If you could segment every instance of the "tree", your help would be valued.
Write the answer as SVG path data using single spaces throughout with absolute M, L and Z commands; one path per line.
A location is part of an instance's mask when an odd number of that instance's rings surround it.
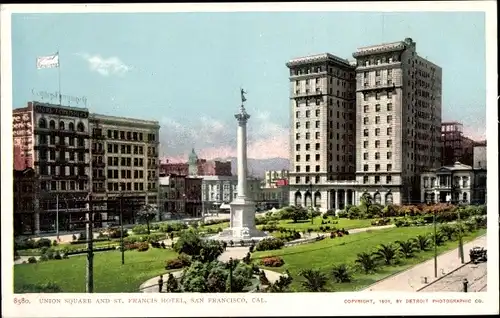
M 445 244 L 444 243 L 446 239 L 442 232 L 438 232 L 434 235 L 433 233 L 432 236 L 431 235 L 433 242 L 437 245 L 435 246 L 439 246 L 443 244 Z
M 377 265 L 374 259 L 373 255 L 365 252 L 364 252 L 357 255 L 357 260 L 356 258 L 355 263 L 359 264 L 362 268 L 366 274 L 373 272 L 376 269 Z
M 430 244 L 430 240 L 428 236 L 426 235 L 418 235 L 417 237 L 413 239 L 413 240 L 418 248 L 423 251 L 427 250 L 429 248 Z
M 178 254 L 184 253 L 191 256 L 200 256 L 201 249 L 203 248 L 203 242 L 198 233 L 192 229 L 188 229 L 190 230 L 182 231 L 180 234 L 177 241 L 174 244 L 174 249 Z
M 456 234 L 457 230 L 456 228 L 447 224 L 443 224 L 439 229 L 439 232 L 443 234 L 446 238 L 446 239 L 450 241 L 452 240 L 454 235 Z
M 293 279 L 290 275 L 286 274 L 287 275 L 281 275 L 278 280 L 274 283 L 270 284 L 268 290 L 271 293 L 275 293 L 284 292 L 288 291 L 288 289 L 293 280 Z
M 203 262 L 211 262 L 217 260 L 218 257 L 224 252 L 224 248 L 222 243 L 218 241 L 212 240 L 205 240 L 207 241 L 202 241 L 201 244 L 202 248 L 201 248 L 199 257 L 195 256 L 193 258 L 198 259 Z
M 341 264 L 339 265 L 335 265 L 332 269 L 332 276 L 335 281 L 339 283 L 351 282 L 351 273 L 349 267 L 345 264 Z
M 294 207 L 289 209 L 288 208 L 283 210 L 282 213 L 282 217 L 286 218 L 287 219 L 292 219 L 295 224 L 299 220 L 307 220 L 309 216 L 308 212 L 305 208 L 301 207 Z
M 305 269 L 300 272 L 300 275 L 306 280 L 302 282 L 302 285 L 307 291 L 312 292 L 321 292 L 325 291 L 325 286 L 327 282 L 327 278 L 325 274 L 321 273 L 319 270 L 311 269 Z
M 148 236 L 150 233 L 150 222 L 155 218 L 158 213 L 158 212 L 157 208 L 152 205 L 148 204 L 144 205 L 143 205 L 137 214 L 140 219 L 145 221 L 147 225 L 147 230 Z
M 214 293 L 221 293 L 226 291 L 226 283 L 228 275 L 227 271 L 220 267 L 216 267 L 212 269 L 212 270 L 209 274 L 207 280 L 207 288 L 208 288 L 207 292 Z
M 386 265 L 390 265 L 397 257 L 397 249 L 391 244 L 382 244 L 379 248 L 378 250 L 373 253 L 375 257 L 375 258 L 383 260 Z
M 372 196 L 368 193 L 364 193 L 360 198 L 360 203 L 362 207 L 363 205 L 366 209 L 365 211 L 367 215 L 369 213 L 369 209 L 372 204 L 373 204 L 373 200 Z
M 310 207 L 308 212 L 309 218 L 310 218 L 312 222 L 313 220 L 313 219 L 321 215 L 321 213 L 318 209 L 314 209 L 311 207 Z
M 415 251 L 415 244 L 412 240 L 408 240 L 406 241 L 396 241 L 397 244 L 399 244 L 399 249 L 405 258 L 411 258 L 413 255 Z

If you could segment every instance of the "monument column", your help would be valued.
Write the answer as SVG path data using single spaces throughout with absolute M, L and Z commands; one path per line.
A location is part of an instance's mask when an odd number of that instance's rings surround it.
M 234 116 L 238 120 L 237 137 L 237 172 L 238 178 L 237 193 L 237 197 L 242 199 L 247 197 L 247 133 L 246 126 L 250 115 L 246 112 L 244 107 L 242 106 L 239 113 Z

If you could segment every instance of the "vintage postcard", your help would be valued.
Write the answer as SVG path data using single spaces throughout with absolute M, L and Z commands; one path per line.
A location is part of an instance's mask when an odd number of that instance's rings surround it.
M 2 235 L 2 316 L 8 317 L 271 316 L 499 314 L 498 250 L 497 14 L 494 1 L 424 2 L 373 2 L 360 3 L 263 3 L 56 5 L 1 5 Z

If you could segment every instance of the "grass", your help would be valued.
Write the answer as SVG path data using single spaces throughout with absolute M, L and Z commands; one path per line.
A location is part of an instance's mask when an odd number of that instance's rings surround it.
M 125 252 L 125 265 L 121 265 L 121 252 L 115 251 L 94 254 L 94 292 L 101 293 L 124 292 L 138 292 L 139 286 L 149 279 L 165 272 L 165 261 L 177 257 L 176 253 L 169 249 L 150 249 L 146 252 L 130 251 Z M 32 264 L 22 264 L 14 266 L 14 292 L 18 292 L 26 284 L 44 284 L 50 282 L 54 283 L 61 287 L 64 292 L 85 292 L 86 262 L 86 255 L 60 260 L 54 260 Z
M 314 231 L 318 231 L 320 227 L 330 226 L 330 228 L 334 227 L 338 229 L 343 228 L 347 230 L 352 229 L 372 227 L 371 222 L 376 219 L 349 219 L 343 218 L 335 219 L 331 217 L 324 219 L 320 217 L 316 217 L 311 224 L 311 220 L 301 220 L 296 223 L 293 222 L 293 220 L 282 220 L 278 222 L 278 227 L 296 230 L 301 232 L 306 231 L 310 228 Z M 321 224 L 323 220 L 326 222 L 330 221 L 330 224 Z M 338 222 L 338 224 L 333 224 L 334 222 Z
M 286 264 L 279 268 L 268 268 L 275 271 L 284 272 L 287 268 L 294 279 L 290 289 L 294 291 L 304 291 L 301 285 L 302 279 L 299 275 L 300 270 L 308 268 L 317 269 L 326 274 L 328 278 L 327 291 L 358 291 L 388 276 L 407 269 L 412 266 L 432 258 L 434 254 L 433 249 L 423 252 L 417 252 L 413 258 L 402 260 L 401 264 L 392 266 L 380 266 L 375 274 L 368 275 L 356 272 L 352 282 L 339 284 L 333 282 L 330 272 L 333 265 L 344 263 L 350 265 L 354 265 L 358 253 L 374 251 L 381 244 L 393 243 L 398 240 L 405 240 L 415 237 L 420 234 L 426 234 L 432 232 L 432 227 L 419 227 L 395 228 L 360 233 L 339 238 L 331 239 L 327 238 L 316 243 L 294 246 L 272 251 L 256 252 L 252 255 L 253 259 L 271 256 L 281 256 Z M 450 241 L 438 247 L 438 253 L 442 253 L 457 247 L 457 241 Z M 463 239 L 464 243 L 486 233 L 486 229 L 467 234 Z

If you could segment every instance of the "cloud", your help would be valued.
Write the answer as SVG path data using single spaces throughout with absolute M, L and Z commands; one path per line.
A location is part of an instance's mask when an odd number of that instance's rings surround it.
M 118 57 L 114 57 L 104 58 L 99 55 L 91 55 L 85 53 L 81 54 L 76 54 L 85 59 L 88 63 L 91 71 L 94 71 L 98 73 L 103 76 L 118 75 L 123 75 L 130 71 L 131 67 L 127 65 L 123 62 Z
M 192 148 L 194 148 L 200 158 L 208 159 L 232 157 L 236 157 L 236 141 L 237 127 L 236 120 L 228 122 L 219 121 L 206 116 L 202 116 L 194 122 L 183 124 L 170 118 L 163 118 L 161 121 L 161 151 L 167 158 L 173 162 L 185 162 Z M 289 133 L 287 128 L 275 123 L 269 113 L 263 113 L 254 114 L 249 121 L 247 134 L 248 142 L 248 157 L 256 159 L 275 158 L 275 157 L 288 158 Z

